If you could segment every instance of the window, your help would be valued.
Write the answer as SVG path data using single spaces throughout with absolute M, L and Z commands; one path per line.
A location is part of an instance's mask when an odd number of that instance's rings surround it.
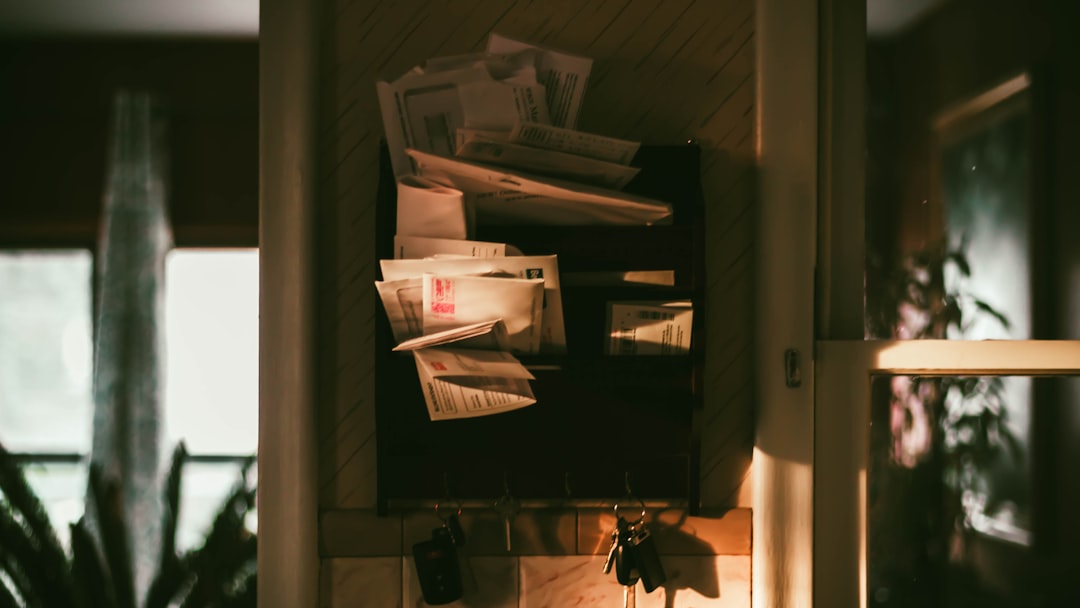
M 81 456 L 89 451 L 92 410 L 91 375 L 91 312 L 92 256 L 87 250 L 55 250 L 51 251 L 20 251 L 0 253 L 0 439 L 8 450 L 22 455 L 28 480 L 42 499 L 62 538 L 68 533 L 66 523 L 82 515 L 86 472 Z
M 239 462 L 256 453 L 258 437 L 258 309 L 259 282 L 258 251 L 254 249 L 173 249 L 166 258 L 166 336 L 165 453 L 182 439 L 192 457 L 184 472 L 178 547 L 184 549 L 199 543 L 223 498 L 236 481 Z
M 1029 539 L 1034 547 L 1024 563 L 983 561 L 967 571 L 996 585 L 1034 569 L 1035 596 L 988 599 L 971 595 L 951 605 L 944 594 L 923 605 L 1057 606 L 1052 596 L 1080 573 L 1073 551 L 1080 529 L 1071 514 L 1080 491 L 1070 465 L 1080 459 L 1080 393 L 1075 375 L 1080 371 L 1080 328 L 1076 321 L 1078 256 L 1071 233 L 1077 224 L 1076 185 L 1066 178 L 1076 163 L 1066 137 L 1034 144 L 1029 162 L 1032 195 L 1030 247 L 1028 262 L 1035 288 L 1028 293 L 1033 312 L 1031 334 L 1001 339 L 863 340 L 865 287 L 873 281 L 865 272 L 864 251 L 883 246 L 882 235 L 873 231 L 874 214 L 890 209 L 869 207 L 893 196 L 905 209 L 878 225 L 896 229 L 893 252 L 919 242 L 906 228 L 932 220 L 940 238 L 957 217 L 936 194 L 965 182 L 941 180 L 931 173 L 933 124 L 889 119 L 883 104 L 906 100 L 940 119 L 951 106 L 1029 69 L 1034 76 L 1034 103 L 1049 101 L 1056 110 L 1035 112 L 1029 124 L 1035 132 L 1075 132 L 1076 120 L 1066 111 L 1069 87 L 1056 92 L 1038 87 L 1040 72 L 1061 83 L 1074 83 L 1078 68 L 1066 25 L 1079 17 L 1075 3 L 1001 3 L 992 10 L 977 1 L 951 0 L 920 13 L 924 41 L 955 45 L 953 52 L 935 57 L 925 49 L 884 55 L 888 69 L 905 69 L 914 80 L 881 97 L 866 98 L 884 75 L 881 46 L 867 45 L 867 8 L 888 8 L 886 2 L 850 3 L 822 0 L 807 10 L 802 2 L 758 0 L 760 154 L 762 182 L 761 305 L 763 322 L 759 329 L 759 408 L 755 466 L 754 603 L 796 606 L 905 606 L 898 589 L 871 588 L 869 528 L 870 457 L 874 378 L 890 376 L 993 378 L 1031 378 L 1034 407 L 1030 431 L 1057 444 L 1033 472 L 1048 477 L 1031 501 L 1052 506 L 1050 518 L 1031 518 L 1032 535 L 1010 534 L 1017 540 Z M 882 127 L 899 136 L 924 138 L 926 145 L 892 148 L 893 157 L 881 156 L 873 130 Z M 804 358 L 802 386 L 785 386 L 781 362 L 785 348 L 799 348 Z M 967 526 L 1010 531 L 1003 517 L 985 519 L 974 510 Z M 1026 288 L 1015 273 L 997 272 L 990 279 L 1018 291 Z M 1011 238 L 990 246 L 995 255 L 1015 249 Z M 901 187 L 881 187 L 881 177 L 902 177 Z M 1059 399 L 1039 401 L 1047 383 Z M 933 65 L 899 67 L 902 61 L 930 60 Z M 925 162 L 923 173 L 907 172 L 909 162 Z M 801 126 L 817 121 L 819 131 L 808 137 Z M 951 30 L 937 20 L 945 15 L 961 26 Z M 988 571 L 1004 574 L 998 581 L 987 578 Z M 1040 420 L 1039 409 L 1057 416 Z
M 164 458 L 179 440 L 184 440 L 191 456 L 184 472 L 178 546 L 182 549 L 198 544 L 222 499 L 236 481 L 239 463 L 256 452 L 258 433 L 258 253 L 256 249 L 174 250 L 166 260 L 166 374 Z M 85 250 L 32 250 L 0 252 L 0 441 L 23 460 L 29 481 L 42 498 L 62 538 L 69 523 L 82 515 L 92 414 L 91 379 L 91 336 L 92 254 Z

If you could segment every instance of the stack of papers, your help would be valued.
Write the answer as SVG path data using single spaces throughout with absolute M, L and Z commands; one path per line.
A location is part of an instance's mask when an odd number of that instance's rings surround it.
M 483 53 L 429 59 L 394 81 L 377 83 L 377 92 L 393 170 L 397 179 L 415 187 L 416 177 L 448 189 L 457 199 L 431 194 L 432 203 L 417 203 L 411 191 L 403 212 L 399 185 L 399 233 L 431 237 L 472 238 L 475 223 L 571 225 L 647 225 L 671 222 L 671 204 L 620 192 L 639 172 L 629 165 L 641 144 L 577 130 L 576 125 L 592 66 L 592 60 L 492 34 Z M 433 234 L 423 222 L 435 217 L 446 229 Z
M 397 212 L 393 259 L 379 260 L 383 280 L 375 282 L 399 350 L 413 353 L 430 419 L 440 420 L 496 414 L 536 403 L 529 382 L 533 377 L 514 355 L 543 353 L 562 354 L 567 350 L 557 256 L 523 255 L 510 244 L 475 240 L 477 224 L 595 225 L 645 225 L 671 223 L 671 204 L 622 192 L 640 170 L 631 166 L 640 144 L 576 129 L 593 60 L 492 34 L 483 53 L 432 58 L 393 81 L 377 82 L 378 98 L 397 189 Z M 652 327 L 632 315 L 620 318 L 615 352 L 648 352 Z M 682 334 L 660 331 L 667 352 L 684 349 Z M 659 276 L 648 281 L 671 282 L 671 277 Z
M 395 258 L 379 260 L 383 280 L 375 282 L 397 346 L 392 350 L 413 352 L 429 415 L 432 421 L 497 414 L 536 403 L 528 381 L 533 377 L 513 354 L 566 353 L 566 346 L 557 256 L 526 256 L 508 244 L 457 239 L 397 235 L 395 239 Z

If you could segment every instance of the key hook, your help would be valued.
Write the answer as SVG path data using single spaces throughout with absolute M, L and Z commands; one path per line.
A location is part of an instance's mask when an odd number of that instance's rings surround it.
M 460 517 L 462 513 L 463 502 L 459 500 L 446 497 L 444 499 L 440 499 L 440 501 L 436 501 L 434 508 L 436 516 L 444 523 L 448 522 L 449 515 L 445 516 L 440 512 L 442 502 L 452 502 L 456 504 L 455 512 L 454 514 Z
M 436 501 L 434 508 L 436 516 L 445 524 L 448 520 L 449 516 L 444 516 L 440 511 L 441 503 L 456 503 L 455 515 L 461 516 L 463 503 L 459 500 L 451 497 L 449 489 L 449 473 L 444 471 L 443 480 L 443 486 L 444 490 L 443 497 Z
M 646 514 L 646 507 L 643 500 L 634 495 L 630 481 L 630 475 L 627 470 L 624 474 L 624 486 L 626 491 L 626 495 L 617 501 L 614 507 L 614 511 L 617 518 L 621 518 L 620 511 L 629 508 L 621 503 L 636 503 L 638 508 L 640 509 L 640 513 L 633 526 L 638 526 L 644 522 Z

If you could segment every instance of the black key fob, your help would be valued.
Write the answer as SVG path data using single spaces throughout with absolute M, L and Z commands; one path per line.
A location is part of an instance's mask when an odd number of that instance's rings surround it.
M 641 581 L 647 594 L 666 582 L 666 575 L 653 539 L 647 529 L 643 526 L 639 526 L 632 534 L 630 538 L 630 543 L 633 547 L 634 564 Z
M 447 604 L 461 598 L 463 593 L 461 574 L 456 549 L 446 536 L 436 535 L 432 540 L 419 542 L 413 545 L 413 556 L 424 601 L 431 605 Z
M 622 537 L 618 545 L 615 550 L 614 568 L 616 573 L 616 578 L 619 584 L 626 586 L 635 585 L 640 580 L 635 561 L 634 548 L 627 538 Z

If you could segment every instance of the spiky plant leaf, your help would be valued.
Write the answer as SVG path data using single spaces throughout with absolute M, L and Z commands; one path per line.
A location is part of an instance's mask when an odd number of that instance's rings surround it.
M 976 308 L 981 312 L 991 316 L 1000 323 L 1003 328 L 1007 330 L 1011 328 L 1011 323 L 1005 315 L 986 302 L 977 298 L 973 300 Z
M 188 583 L 190 578 L 190 570 L 186 561 L 181 559 L 176 553 L 176 532 L 179 519 L 181 486 L 183 467 L 187 458 L 186 445 L 181 441 L 174 450 L 163 490 L 162 502 L 161 549 L 158 570 L 147 593 L 145 608 L 167 608 L 171 599 L 175 598 Z
M 230 574 L 237 572 L 247 561 L 254 560 L 256 554 L 254 537 L 245 527 L 245 515 L 254 507 L 255 491 L 247 487 L 246 476 L 247 464 L 241 470 L 241 479 L 227 497 L 217 515 L 202 547 L 192 554 L 191 568 L 196 582 L 182 604 L 182 608 L 194 608 L 215 605 L 225 597 L 222 590 L 229 581 Z
M 0 580 L 0 608 L 21 608 L 22 604 L 16 597 L 11 589 L 10 590 L 3 580 Z
M 0 505 L 0 571 L 6 575 L 14 588 L 14 592 L 24 599 L 20 605 L 24 606 L 30 604 L 35 600 L 33 584 L 16 550 L 24 533 L 12 519 L 6 505 Z
M 239 585 L 239 591 L 229 595 L 220 603 L 220 608 L 257 608 L 257 578 L 254 569 L 242 579 Z
M 117 604 L 114 587 L 111 583 L 109 574 L 93 536 L 87 528 L 84 517 L 77 522 L 70 525 L 72 554 L 71 567 L 78 605 L 83 608 L 115 608 Z
M 67 573 L 67 558 L 46 510 L 26 480 L 23 470 L 6 447 L 0 444 L 0 490 L 6 499 L 10 509 L 18 514 L 33 546 L 38 567 L 53 575 L 52 586 L 55 590 L 68 588 Z
M 70 605 L 71 599 L 68 595 L 66 560 L 60 565 L 61 571 L 55 570 L 52 562 L 44 557 L 30 527 L 22 521 L 10 510 L 9 503 L 4 503 L 0 508 L 0 539 L 2 546 L 4 569 L 11 575 L 19 573 L 19 577 L 11 576 L 17 584 L 19 593 L 29 605 L 56 606 Z
M 122 498 L 119 484 L 105 480 L 99 465 L 91 462 L 88 473 L 91 496 L 93 500 L 97 527 L 116 600 L 117 608 L 135 608 L 133 564 L 128 546 Z

